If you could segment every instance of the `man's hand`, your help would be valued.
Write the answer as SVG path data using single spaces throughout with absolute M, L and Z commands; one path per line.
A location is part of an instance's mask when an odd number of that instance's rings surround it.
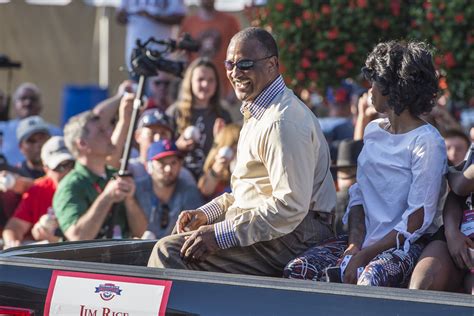
M 474 242 L 468 237 L 459 231 L 452 236 L 447 237 L 448 249 L 451 255 L 451 256 L 457 267 L 461 269 L 472 268 L 474 267 L 474 263 L 472 261 L 469 248 L 474 248 Z
M 126 198 L 133 198 L 135 191 L 135 184 L 132 177 L 118 177 L 115 179 L 111 179 L 107 184 L 103 192 L 107 197 L 111 199 L 114 203 L 123 201 Z
M 181 249 L 181 256 L 183 260 L 188 261 L 200 261 L 204 260 L 207 256 L 216 252 L 220 249 L 218 246 L 215 236 L 215 231 L 213 225 L 206 225 L 201 227 L 186 239 Z
M 178 218 L 177 223 L 177 233 L 181 233 L 195 230 L 202 226 L 207 224 L 207 218 L 203 211 L 199 210 L 187 210 L 181 212 Z
M 357 283 L 357 269 L 360 267 L 364 267 L 373 259 L 362 250 L 361 250 L 352 255 L 352 257 L 347 266 L 344 273 L 343 280 L 344 283 L 355 284 Z M 351 254 L 349 253 L 345 253 L 345 255 Z
M 135 94 L 133 93 L 127 93 L 122 96 L 122 97 L 120 101 L 119 110 L 119 118 L 124 121 L 129 121 L 131 118 L 133 110 L 133 104 L 135 96 Z
M 130 80 L 124 80 L 119 86 L 117 90 L 117 96 L 121 97 L 126 93 L 135 93 L 135 88 L 136 84 L 134 81 Z
M 50 242 L 54 242 L 58 241 L 59 238 L 55 236 L 52 232 L 45 228 L 44 228 L 40 222 L 37 222 L 33 227 L 31 231 L 33 238 L 38 241 L 44 240 L 48 240 Z

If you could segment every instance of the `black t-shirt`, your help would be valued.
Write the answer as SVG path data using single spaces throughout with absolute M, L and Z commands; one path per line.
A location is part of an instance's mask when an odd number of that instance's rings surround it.
M 205 160 L 213 144 L 214 139 L 213 132 L 214 123 L 218 117 L 222 118 L 227 124 L 231 123 L 231 118 L 228 112 L 221 108 L 221 115 L 219 116 L 213 111 L 208 108 L 206 109 L 192 109 L 191 125 L 195 126 L 199 129 L 201 136 L 199 144 L 191 151 L 185 154 L 184 159 L 184 166 L 189 169 L 195 178 L 197 179 L 202 175 L 202 171 Z M 179 113 L 177 106 L 175 104 L 168 112 L 172 118 L 174 126 L 174 130 L 177 131 L 177 120 Z
M 30 169 L 27 164 L 26 161 L 23 161 L 20 166 L 19 170 L 19 174 L 22 176 L 30 178 L 37 179 L 44 176 L 45 174 L 43 170 L 39 171 L 38 170 Z

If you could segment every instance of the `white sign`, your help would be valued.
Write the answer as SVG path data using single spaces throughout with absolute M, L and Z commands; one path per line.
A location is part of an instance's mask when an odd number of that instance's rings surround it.
M 60 271 L 53 271 L 43 315 L 104 316 L 132 316 L 165 315 L 165 313 L 172 282 L 168 281 L 108 275 Z

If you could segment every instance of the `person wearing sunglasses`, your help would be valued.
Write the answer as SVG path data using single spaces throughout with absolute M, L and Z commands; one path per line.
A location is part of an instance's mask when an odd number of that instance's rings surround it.
M 143 211 L 134 197 L 135 183 L 132 177 L 126 176 L 115 176 L 116 171 L 107 164 L 109 157 L 115 153 L 120 146 L 113 143 L 112 136 L 112 129 L 109 121 L 104 119 L 92 109 L 76 115 L 70 118 L 64 128 L 64 137 L 66 145 L 76 160 L 74 168 L 60 183 L 54 196 L 53 206 L 60 227 L 67 239 L 71 241 L 96 239 L 101 238 L 112 238 L 141 237 L 146 230 L 147 220 Z M 124 124 L 117 124 L 113 132 L 119 134 L 123 133 Z
M 167 138 L 151 143 L 147 151 L 147 171 L 150 176 L 137 181 L 135 195 L 137 200 L 147 216 L 148 220 L 148 225 L 147 230 L 152 233 L 151 237 L 160 238 L 170 235 L 174 227 L 179 214 L 183 210 L 196 208 L 203 204 L 203 199 L 193 179 L 185 176 L 182 172 L 182 156 L 173 142 Z
M 148 90 L 148 98 L 145 105 L 147 109 L 156 108 L 163 112 L 176 100 L 172 98 L 171 92 L 173 88 L 173 84 L 175 81 L 173 76 L 163 71 L 160 71 L 157 76 L 149 77 L 147 80 Z
M 8 221 L 3 232 L 3 238 L 6 248 L 17 246 L 26 241 L 45 241 L 54 242 L 60 240 L 55 234 L 57 224 L 52 207 L 53 196 L 60 180 L 74 168 L 74 158 L 65 146 L 63 137 L 58 136 L 54 136 L 47 141 L 43 146 L 41 152 L 41 158 L 43 162 L 43 167 L 45 171 L 45 176 L 36 180 L 26 193 L 23 194 L 22 199 L 15 211 L 13 215 Z M 50 225 L 45 225 L 46 221 Z
M 332 222 L 336 199 L 336 193 L 330 170 L 330 158 L 329 149 L 317 119 L 311 111 L 285 84 L 279 72 L 278 49 L 273 36 L 263 29 L 251 27 L 241 31 L 233 37 L 228 47 L 225 64 L 227 76 L 238 98 L 242 103 L 241 110 L 244 120 L 237 146 L 237 158 L 231 181 L 231 193 L 224 193 L 198 209 L 185 211 L 180 214 L 177 225 L 177 234 L 163 238 L 155 245 L 148 263 L 152 267 L 188 269 L 270 276 L 281 276 L 284 267 L 288 261 L 316 243 L 333 235 Z
M 21 175 L 34 179 L 44 176 L 44 171 L 41 156 L 41 150 L 46 141 L 51 137 L 47 123 L 39 116 L 30 116 L 20 121 L 17 130 L 18 147 L 25 158 L 24 159 L 19 166 Z

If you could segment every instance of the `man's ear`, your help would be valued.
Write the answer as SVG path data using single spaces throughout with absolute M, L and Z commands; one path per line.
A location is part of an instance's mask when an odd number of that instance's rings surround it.
M 18 143 L 18 147 L 20 152 L 24 155 L 25 155 L 25 149 L 26 151 L 25 146 L 27 145 L 24 145 L 25 140 L 22 140 L 22 141 Z
M 87 141 L 83 140 L 85 139 L 80 138 L 75 140 L 77 149 L 80 150 L 85 148 L 86 146 L 87 148 Z
M 269 65 L 271 69 L 271 70 L 275 70 L 278 71 L 279 69 L 279 64 L 278 57 L 276 56 L 271 56 L 273 57 L 269 58 Z
M 141 143 L 139 142 L 142 129 L 140 128 L 139 128 L 135 130 L 134 135 L 134 139 L 137 144 Z

